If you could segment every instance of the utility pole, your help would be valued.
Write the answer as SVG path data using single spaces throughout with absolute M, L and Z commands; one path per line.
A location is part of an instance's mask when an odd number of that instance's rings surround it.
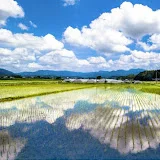
M 156 83 L 157 85 L 158 76 L 158 72 L 157 74 L 158 71 L 156 69 Z

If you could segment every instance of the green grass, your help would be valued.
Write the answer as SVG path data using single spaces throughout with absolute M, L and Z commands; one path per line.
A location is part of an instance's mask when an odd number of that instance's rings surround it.
M 129 89 L 133 89 L 144 92 L 151 93 L 159 94 L 160 96 L 160 83 L 156 83 L 158 84 L 152 82 L 150 83 L 134 84 L 107 84 L 106 87 L 110 87 L 110 88 L 118 90 Z
M 84 88 L 93 87 L 93 85 L 91 84 L 70 84 L 58 83 L 54 81 L 50 80 L 46 81 L 45 80 L 37 81 L 17 81 L 13 80 L 15 81 L 0 81 L 0 102 L 9 101 L 23 98 L 35 96 L 48 94 L 61 92 Z
M 63 83 L 59 82 L 61 81 L 51 80 L 42 80 L 36 79 L 32 80 L 28 79 L 29 80 L 0 80 L 0 102 L 9 101 L 13 100 L 18 99 L 35 96 L 48 94 L 61 92 L 73 90 L 78 89 L 94 87 L 96 86 L 101 87 L 107 87 L 118 90 L 129 89 L 135 89 L 141 91 L 152 93 L 160 94 L 160 83 L 155 84 L 155 83 L 152 82 L 140 84 L 81 84 Z
M 23 79 L 18 79 L 16 80 L 0 80 L 0 86 L 6 86 L 21 85 L 26 85 L 30 84 L 34 85 L 43 84 L 50 84 L 57 83 L 61 82 L 57 80 L 43 79 L 27 79 L 21 80 Z

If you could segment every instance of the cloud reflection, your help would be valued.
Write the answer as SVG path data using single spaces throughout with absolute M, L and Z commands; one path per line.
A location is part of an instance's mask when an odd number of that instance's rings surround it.
M 158 95 L 158 99 L 155 99 L 153 94 L 140 93 L 124 92 L 120 92 L 114 91 L 116 92 L 110 92 L 110 95 L 115 94 L 114 99 L 115 103 L 111 103 L 107 102 L 105 107 L 100 107 L 93 111 L 89 113 L 77 114 L 73 114 L 67 119 L 66 124 L 67 128 L 72 131 L 73 130 L 81 128 L 85 131 L 89 132 L 92 136 L 98 139 L 101 143 L 110 145 L 111 148 L 117 149 L 120 153 L 124 154 L 131 153 L 136 153 L 141 152 L 149 148 L 154 148 L 154 149 L 158 147 L 160 143 L 160 128 L 159 117 L 160 119 L 159 112 L 159 100 L 160 100 Z M 100 99 L 101 103 L 103 98 L 108 96 L 104 94 Z M 147 97 L 150 96 L 150 99 Z

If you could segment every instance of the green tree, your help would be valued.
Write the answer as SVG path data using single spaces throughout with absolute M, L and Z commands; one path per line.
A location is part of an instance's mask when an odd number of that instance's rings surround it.
M 102 79 L 102 77 L 101 76 L 97 76 L 97 79 Z

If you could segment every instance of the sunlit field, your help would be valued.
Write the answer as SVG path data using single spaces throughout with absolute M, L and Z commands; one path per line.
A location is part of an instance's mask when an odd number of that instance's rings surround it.
M 86 88 L 98 86 L 96 87 L 109 87 L 116 90 L 129 88 L 131 89 L 135 89 L 139 91 L 144 91 L 144 92 L 160 94 L 160 83 L 150 82 L 147 83 L 145 82 L 141 84 L 84 84 L 64 83 L 60 82 L 62 81 L 50 80 L 38 80 L 34 79 L 36 80 L 0 80 L 0 102 L 7 101 L 24 98 L 26 97 L 30 97 L 34 96 L 47 94 L 54 93 L 71 90 Z
M 117 89 L 108 85 L 109 86 L 103 86 L 77 90 L 41 96 L 37 96 L 32 98 L 28 98 L 7 102 L 0 103 L 0 159 L 40 159 L 42 155 L 44 159 L 54 159 L 55 157 L 59 159 L 79 159 L 83 158 L 92 159 L 102 159 L 113 158 L 122 159 L 127 158 L 129 159 L 135 156 L 140 159 L 152 159 L 160 156 L 159 150 L 160 138 L 160 122 L 160 95 L 151 93 L 141 92 L 141 91 L 129 88 Z
M 39 159 L 42 157 L 45 159 L 52 159 L 56 158 L 61 159 L 87 159 L 107 159 L 107 157 L 121 159 L 129 159 L 135 156 L 141 159 L 148 159 L 160 157 L 159 151 L 160 137 L 160 113 L 160 83 L 150 82 L 144 82 L 141 84 L 85 84 L 63 83 L 61 81 L 49 80 L 1 80 L 0 83 L 0 153 L 0 159 Z
M 91 84 L 67 84 L 61 83 L 57 81 L 49 80 L 31 80 L 27 81 L 15 80 L 11 81 L 5 80 L 6 81 L 2 80 L 0 82 L 0 102 L 4 101 L 8 101 L 12 100 L 17 99 L 34 96 L 38 95 L 42 95 L 46 94 L 55 93 L 59 92 L 72 90 L 86 88 L 94 86 Z

